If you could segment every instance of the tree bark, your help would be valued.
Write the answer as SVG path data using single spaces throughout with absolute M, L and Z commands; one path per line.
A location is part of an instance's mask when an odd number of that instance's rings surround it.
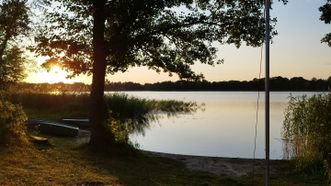
M 106 51 L 104 33 L 105 35 L 105 0 L 97 0 L 93 2 L 94 9 L 93 16 L 94 20 L 93 21 L 93 75 L 90 101 L 90 121 L 92 125 L 92 131 L 90 144 L 94 146 L 105 146 L 103 145 L 112 146 L 115 144 L 115 140 L 114 135 L 110 132 L 106 132 L 104 125 L 105 116 L 106 112 L 106 108 L 104 102 L 104 89 L 106 70 Z

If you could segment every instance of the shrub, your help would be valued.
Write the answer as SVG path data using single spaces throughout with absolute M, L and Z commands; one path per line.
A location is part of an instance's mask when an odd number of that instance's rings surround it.
M 315 173 L 320 174 L 327 171 L 322 167 L 327 167 L 324 162 L 329 159 L 329 153 L 331 153 L 331 93 L 327 94 L 315 95 L 309 98 L 305 96 L 301 97 L 292 97 L 285 112 L 285 117 L 283 129 L 283 137 L 291 142 L 294 159 L 296 163 L 296 167 L 300 170 L 309 173 Z
M 28 144 L 28 139 L 26 131 L 25 120 L 26 122 L 27 118 L 21 106 L 10 103 L 10 102 L 3 99 L 0 99 L 0 146 L 4 146 L 4 145 L 8 146 L 17 145 L 24 145 Z

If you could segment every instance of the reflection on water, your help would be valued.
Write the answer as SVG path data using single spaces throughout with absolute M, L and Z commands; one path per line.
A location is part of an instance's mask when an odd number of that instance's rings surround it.
M 158 120 L 151 123 L 151 127 L 145 130 L 145 135 L 135 134 L 130 136 L 131 140 L 139 144 L 142 149 L 154 151 L 182 154 L 209 156 L 253 158 L 254 130 L 257 92 L 151 92 L 147 91 L 145 92 L 126 92 L 127 94 L 138 97 L 154 99 L 172 99 L 186 101 L 194 101 L 200 104 L 204 103 L 204 110 L 199 110 L 195 113 L 178 115 L 174 117 L 163 117 Z M 279 159 L 288 158 L 285 150 L 283 150 L 286 146 L 281 138 L 281 128 L 284 117 L 284 113 L 290 94 L 289 92 L 271 92 L 271 116 L 271 130 L 270 151 L 272 159 Z M 263 93 L 261 93 L 259 116 L 257 145 L 256 158 L 264 158 L 264 102 Z M 300 96 L 304 94 L 309 96 L 316 93 L 302 92 L 294 92 L 292 96 Z

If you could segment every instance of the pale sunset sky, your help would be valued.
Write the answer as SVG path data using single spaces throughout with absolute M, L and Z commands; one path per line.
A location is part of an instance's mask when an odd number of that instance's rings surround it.
M 281 76 L 290 78 L 297 76 L 301 76 L 307 79 L 315 77 L 325 79 L 331 76 L 331 48 L 324 43 L 320 42 L 321 38 L 327 33 L 331 32 L 331 24 L 327 25 L 323 22 L 319 20 L 320 14 L 318 8 L 324 4 L 327 0 L 289 0 L 288 4 L 284 6 L 283 3 L 275 2 L 271 11 L 271 17 L 277 17 L 278 21 L 276 28 L 279 34 L 273 40 L 271 47 L 271 68 L 270 66 L 271 76 Z M 258 77 L 260 56 L 261 49 L 243 46 L 239 49 L 232 45 L 219 46 L 218 57 L 225 60 L 224 64 L 213 67 L 206 65 L 196 64 L 193 68 L 196 72 L 205 74 L 206 80 L 212 81 L 235 80 L 251 80 Z M 177 76 L 170 77 L 166 74 L 160 74 L 143 67 L 131 68 L 127 73 L 119 73 L 107 77 L 108 80 L 114 82 L 125 82 L 129 81 L 141 83 L 151 83 L 160 81 L 177 80 Z M 78 82 L 91 83 L 91 77 L 80 76 L 69 80 L 65 79 L 65 72 L 59 69 L 55 69 L 48 73 L 44 70 L 40 70 L 29 74 L 25 81 L 38 83 L 43 82 L 48 82 L 52 83 L 61 81 L 67 83 Z

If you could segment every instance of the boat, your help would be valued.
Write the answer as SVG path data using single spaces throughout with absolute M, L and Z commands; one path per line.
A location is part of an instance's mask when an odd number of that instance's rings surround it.
M 61 120 L 62 123 L 72 126 L 78 127 L 83 129 L 87 129 L 90 128 L 91 125 L 90 124 L 89 119 L 73 119 L 65 118 Z
M 29 119 L 27 122 L 28 127 L 31 128 L 36 128 L 40 133 L 53 135 L 69 137 L 77 137 L 79 133 L 79 127 L 67 125 L 62 123 L 49 121 L 37 119 Z

